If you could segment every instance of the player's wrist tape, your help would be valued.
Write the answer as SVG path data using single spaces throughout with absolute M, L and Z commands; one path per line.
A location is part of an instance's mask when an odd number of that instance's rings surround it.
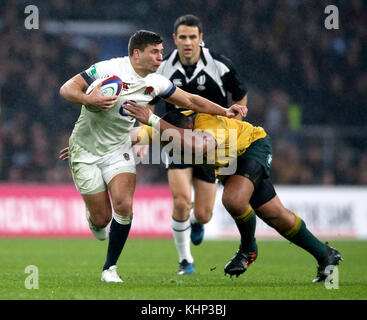
M 149 117 L 148 124 L 149 126 L 154 127 L 158 127 L 159 122 L 161 119 L 161 118 L 154 114 L 153 114 Z

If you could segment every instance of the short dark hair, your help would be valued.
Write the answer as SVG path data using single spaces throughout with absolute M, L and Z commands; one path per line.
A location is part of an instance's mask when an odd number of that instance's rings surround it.
M 193 27 L 198 27 L 199 31 L 199 33 L 202 33 L 202 23 L 200 19 L 196 16 L 191 14 L 186 14 L 188 15 L 181 16 L 178 18 L 176 20 L 174 24 L 174 32 L 177 36 L 177 31 L 179 26 L 182 25 Z
M 190 124 L 190 118 L 179 111 L 175 111 L 177 110 L 166 113 L 162 117 L 162 119 L 173 125 L 177 127 L 183 128 L 187 128 Z
M 130 37 L 128 45 L 128 50 L 129 56 L 132 56 L 133 54 L 134 49 L 138 49 L 142 51 L 149 45 L 157 45 L 162 43 L 163 39 L 161 35 L 157 33 L 151 31 L 143 30 L 138 30 Z

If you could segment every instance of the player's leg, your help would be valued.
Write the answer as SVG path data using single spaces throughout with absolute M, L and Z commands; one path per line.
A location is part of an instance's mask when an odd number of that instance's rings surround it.
M 102 173 L 98 165 L 99 158 L 91 154 L 77 144 L 71 143 L 69 147 L 69 165 L 72 175 L 74 183 L 77 189 L 82 196 L 86 206 L 86 216 L 90 229 L 96 238 L 100 240 L 105 240 L 107 237 L 107 226 L 111 219 L 111 206 L 105 183 L 103 179 Z
M 225 267 L 225 273 L 232 275 L 238 275 L 246 271 L 248 267 L 257 257 L 258 253 L 255 236 L 256 224 L 256 216 L 251 201 L 253 196 L 258 190 L 260 185 L 267 173 L 265 169 L 268 165 L 268 160 L 271 153 L 271 146 L 269 140 L 265 138 L 257 141 L 250 146 L 244 154 L 237 158 L 237 168 L 234 175 L 224 179 L 223 204 L 234 219 L 241 236 L 241 240 L 239 249 L 236 254 Z
M 241 242 L 238 255 L 242 252 L 247 253 L 247 256 L 251 258 L 247 261 L 247 265 L 251 263 L 257 256 L 257 248 L 255 236 L 256 222 L 256 216 L 252 206 L 249 205 L 253 195 L 258 189 L 263 179 L 268 176 L 271 159 L 271 145 L 269 137 L 265 137 L 256 141 L 250 145 L 246 152 L 237 158 L 237 166 L 235 174 L 223 180 L 224 188 L 222 201 L 226 208 L 234 219 L 241 235 Z M 228 263 L 226 270 L 230 269 L 232 263 Z M 246 265 L 244 269 L 241 267 L 242 272 L 246 270 Z
M 191 202 L 191 192 L 192 168 L 185 168 L 181 169 L 168 169 L 168 180 L 173 199 L 173 213 L 171 221 L 171 225 L 175 244 L 178 254 L 180 264 L 178 274 L 190 274 L 194 272 L 194 268 L 193 264 L 194 260 L 191 254 L 190 245 L 190 237 L 191 225 L 189 217 Z
M 103 178 L 109 189 L 112 205 L 112 218 L 109 235 L 109 241 L 106 260 L 103 268 L 102 277 L 102 281 L 111 282 L 122 282 L 116 271 L 116 264 L 120 256 L 130 231 L 133 214 L 133 199 L 136 183 L 136 169 L 131 144 L 127 143 L 118 149 L 104 157 L 101 166 Z
M 214 170 L 206 168 L 200 167 L 193 167 L 193 179 L 192 177 L 194 192 L 194 204 L 192 208 L 190 213 L 191 231 L 191 240 L 194 245 L 198 245 L 202 242 L 204 235 L 204 224 L 210 221 L 212 215 L 215 202 L 217 187 Z
M 241 235 L 241 239 L 239 249 L 234 257 L 229 261 L 225 267 L 225 273 L 237 276 L 245 272 L 252 262 L 256 260 L 257 256 L 257 247 L 255 235 L 256 225 L 256 215 L 249 203 L 255 188 L 253 183 L 249 178 L 238 175 L 233 175 L 226 180 L 223 192 L 222 202 L 227 211 L 231 214 Z
M 326 267 L 337 265 L 342 258 L 339 252 L 335 249 L 323 243 L 312 234 L 308 229 L 305 223 L 298 215 L 284 207 L 279 198 L 276 194 L 269 178 L 263 181 L 261 189 L 258 194 L 256 194 L 252 200 L 257 202 L 259 204 L 253 204 L 256 209 L 256 214 L 270 226 L 279 232 L 285 238 L 313 255 L 319 264 L 317 277 L 314 282 L 324 281 L 328 275 Z M 269 200 L 261 200 L 263 195 L 274 193 L 274 196 Z
M 110 201 L 109 196 L 107 191 L 103 191 L 96 194 L 87 194 L 81 195 L 86 205 L 86 215 L 90 230 L 98 240 L 105 240 L 107 237 L 107 226 L 111 220 L 112 214 L 112 210 Z
M 224 187 L 222 201 L 225 207 L 234 219 L 241 236 L 240 251 L 254 253 L 257 249 L 255 236 L 256 222 L 256 216 L 252 206 L 250 204 L 251 198 L 258 188 L 264 176 L 264 172 L 263 165 L 258 161 L 248 157 L 246 154 L 238 158 L 237 165 L 237 169 L 235 174 L 224 180 Z
M 129 234 L 131 226 L 133 209 L 132 210 L 133 202 L 133 198 L 136 182 L 136 176 L 132 173 L 120 173 L 114 177 L 108 185 L 111 197 L 113 208 L 113 216 L 110 228 L 108 250 L 106 260 L 102 270 L 107 270 L 111 267 L 115 266 L 124 246 Z
M 194 196 L 195 201 L 193 207 L 194 214 L 196 221 L 202 224 L 205 224 L 209 222 L 212 216 L 217 188 L 217 183 L 209 183 L 205 181 L 195 178 L 193 178 Z

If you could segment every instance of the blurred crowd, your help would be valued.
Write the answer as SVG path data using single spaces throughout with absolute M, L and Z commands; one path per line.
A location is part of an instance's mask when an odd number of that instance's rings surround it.
M 323 10 L 331 1 L 315 0 L 245 0 L 241 1 L 161 0 L 109 0 L 101 1 L 93 0 L 13 1 L 0 1 L 0 181 L 62 183 L 72 181 L 67 165 L 57 159 L 58 151 L 68 144 L 68 138 L 81 108 L 61 100 L 58 88 L 68 79 L 100 59 L 100 49 L 97 44 L 78 46 L 72 33 L 49 34 L 42 28 L 44 20 L 81 20 L 129 21 L 139 29 L 151 29 L 164 35 L 166 52 L 173 50 L 172 31 L 176 17 L 189 13 L 197 14 L 203 21 L 205 45 L 231 58 L 248 89 L 249 103 L 248 121 L 263 126 L 273 139 L 273 181 L 279 184 L 367 184 L 367 58 L 363 53 L 367 52 L 367 7 L 362 0 L 332 1 L 339 9 L 339 30 L 328 30 L 323 26 L 326 15 Z M 138 183 L 167 183 L 163 165 L 138 165 L 137 175 Z M 24 28 L 25 8 L 29 3 L 39 7 L 40 30 L 28 30 Z

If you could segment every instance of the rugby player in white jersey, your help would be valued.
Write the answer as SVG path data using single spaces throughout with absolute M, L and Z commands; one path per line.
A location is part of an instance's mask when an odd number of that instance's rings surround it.
M 199 112 L 233 117 L 239 114 L 245 115 L 247 108 L 236 104 L 227 109 L 197 95 L 190 94 L 174 86 L 171 81 L 164 77 L 155 73 L 162 61 L 163 47 L 161 35 L 145 30 L 140 30 L 130 37 L 128 48 L 129 56 L 98 62 L 85 71 L 68 80 L 60 89 L 61 96 L 72 103 L 83 105 L 79 117 L 69 140 L 69 163 L 76 188 L 80 193 L 86 205 L 86 214 L 90 229 L 97 239 L 103 240 L 107 239 L 107 227 L 110 222 L 109 242 L 106 261 L 103 267 L 101 280 L 107 282 L 123 282 L 117 273 L 116 265 L 129 233 L 133 215 L 133 197 L 136 183 L 134 159 L 130 137 L 130 130 L 134 127 L 135 119 L 124 113 L 123 104 L 128 100 L 134 101 L 145 106 L 154 98 L 158 96 L 173 104 Z M 97 90 L 93 90 L 89 95 L 85 93 L 90 84 L 95 80 L 109 75 L 116 75 L 123 81 L 123 87 L 119 96 L 103 97 Z M 93 110 L 85 106 L 95 106 Z

